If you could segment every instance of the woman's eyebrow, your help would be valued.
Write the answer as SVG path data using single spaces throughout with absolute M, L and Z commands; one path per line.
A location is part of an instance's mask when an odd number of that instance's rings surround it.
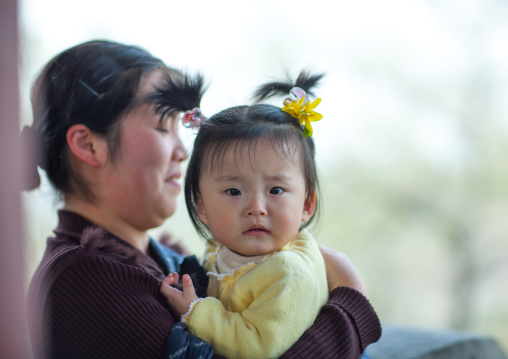
M 146 93 L 143 97 L 143 101 L 149 103 L 157 103 L 161 105 L 165 105 L 164 101 L 165 102 L 168 102 L 166 96 L 163 95 L 160 88 L 154 88 Z
M 155 112 L 163 115 L 161 116 L 171 115 L 175 113 L 181 111 L 175 107 L 170 98 L 164 95 L 164 93 L 160 90 L 165 88 L 161 87 L 156 87 L 143 96 L 142 99 L 143 102 L 149 105 L 154 105 Z

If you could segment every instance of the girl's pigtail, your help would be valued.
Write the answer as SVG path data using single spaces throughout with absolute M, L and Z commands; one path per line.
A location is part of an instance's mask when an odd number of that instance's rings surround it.
M 299 75 L 295 82 L 288 76 L 288 82 L 273 82 L 262 85 L 257 88 L 253 96 L 257 104 L 258 103 L 264 100 L 272 97 L 279 94 L 285 95 L 289 94 L 292 88 L 297 87 L 302 88 L 308 95 L 314 96 L 312 89 L 318 85 L 324 74 L 318 74 L 314 75 L 304 69 Z
M 298 87 L 302 89 L 308 94 L 312 96 L 315 96 L 312 90 L 316 87 L 317 87 L 321 79 L 323 78 L 324 74 L 319 74 L 313 75 L 311 74 L 307 71 L 302 71 L 299 75 L 293 87 Z
M 272 82 L 259 86 L 256 90 L 253 97 L 254 97 L 256 104 L 264 100 L 272 97 L 278 94 L 287 94 L 290 90 L 294 86 L 288 83 L 276 82 Z
M 313 75 L 304 70 L 299 75 L 295 83 L 272 82 L 261 86 L 256 90 L 254 96 L 258 103 L 277 94 L 286 94 L 287 97 L 283 100 L 283 106 L 281 110 L 288 113 L 297 120 L 302 129 L 304 137 L 311 137 L 313 133 L 311 122 L 315 122 L 321 120 L 323 116 L 314 110 L 322 100 L 319 98 L 312 102 L 309 100 L 309 96 L 314 96 L 312 90 L 317 85 L 324 75 L 322 74 Z

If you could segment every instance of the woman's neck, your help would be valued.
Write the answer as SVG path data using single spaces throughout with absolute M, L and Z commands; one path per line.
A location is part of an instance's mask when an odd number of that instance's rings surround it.
M 96 225 L 102 228 L 124 240 L 142 252 L 146 254 L 148 250 L 149 242 L 149 237 L 146 231 L 136 228 L 119 216 L 104 207 L 93 204 L 88 201 L 70 197 L 66 197 L 65 202 L 64 209 L 78 214 L 85 218 Z

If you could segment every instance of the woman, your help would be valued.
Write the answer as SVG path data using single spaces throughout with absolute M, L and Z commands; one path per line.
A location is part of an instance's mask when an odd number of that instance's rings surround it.
M 29 291 L 32 344 L 35 357 L 78 358 L 103 358 L 211 357 L 214 348 L 187 333 L 184 326 L 175 321 L 159 288 L 165 276 L 193 261 L 189 259 L 182 264 L 183 255 L 149 238 L 147 230 L 158 226 L 175 212 L 177 195 L 180 191 L 181 164 L 187 155 L 178 135 L 178 113 L 198 107 L 201 94 L 202 78 L 191 78 L 166 66 L 159 60 L 140 48 L 104 41 L 92 41 L 66 50 L 49 62 L 35 83 L 32 98 L 34 113 L 34 122 L 31 128 L 25 128 L 21 137 L 40 143 L 41 149 L 37 164 L 45 170 L 53 186 L 62 194 L 64 206 L 59 213 L 59 223 L 53 238 L 49 238 L 44 256 L 32 280 Z M 380 337 L 380 325 L 375 312 L 361 292 L 365 293 L 362 280 L 350 262 L 339 253 L 323 248 L 331 292 L 330 299 L 313 325 L 283 357 L 325 357 L 358 358 L 367 345 Z

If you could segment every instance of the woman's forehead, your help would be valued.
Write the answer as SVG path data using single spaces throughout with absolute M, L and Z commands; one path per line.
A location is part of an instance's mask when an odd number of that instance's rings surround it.
M 148 100 L 157 89 L 164 85 L 169 77 L 168 71 L 164 69 L 155 69 L 149 73 L 142 76 L 140 80 L 137 96 L 140 99 L 144 102 L 150 102 Z

